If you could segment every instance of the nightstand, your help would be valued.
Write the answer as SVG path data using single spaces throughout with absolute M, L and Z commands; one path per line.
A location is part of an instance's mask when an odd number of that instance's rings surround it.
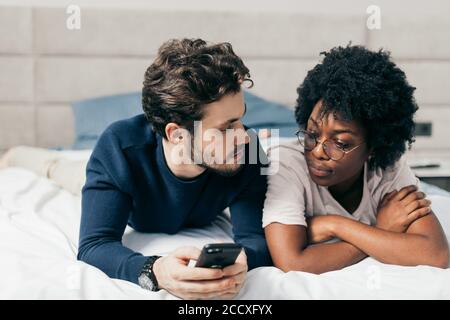
M 448 191 L 450 191 L 450 152 L 442 151 L 444 152 L 433 152 L 431 151 L 427 152 L 421 151 L 423 152 L 411 152 L 407 154 L 408 163 L 417 177 L 424 182 L 432 184 Z

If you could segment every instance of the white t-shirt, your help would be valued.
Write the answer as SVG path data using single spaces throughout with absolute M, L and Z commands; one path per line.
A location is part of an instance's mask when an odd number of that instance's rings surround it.
M 376 222 L 377 208 L 384 195 L 395 189 L 399 190 L 404 187 L 413 184 L 419 187 L 419 182 L 407 164 L 404 156 L 392 166 L 384 170 L 368 170 L 367 162 L 364 166 L 364 187 L 362 198 L 358 208 L 351 214 L 338 203 L 329 192 L 327 187 L 317 185 L 310 177 L 304 155 L 303 148 L 296 139 L 282 144 L 269 150 L 272 171 L 277 173 L 268 176 L 268 188 L 263 213 L 263 228 L 275 221 L 284 224 L 308 226 L 305 218 L 318 215 L 335 214 L 347 217 L 373 226 Z

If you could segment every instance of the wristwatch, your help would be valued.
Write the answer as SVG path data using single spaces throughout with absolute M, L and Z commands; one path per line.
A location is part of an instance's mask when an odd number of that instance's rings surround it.
M 153 291 L 159 291 L 158 284 L 156 277 L 153 271 L 153 266 L 156 260 L 160 258 L 162 256 L 150 256 L 146 261 L 138 278 L 138 282 L 141 287 L 148 290 Z

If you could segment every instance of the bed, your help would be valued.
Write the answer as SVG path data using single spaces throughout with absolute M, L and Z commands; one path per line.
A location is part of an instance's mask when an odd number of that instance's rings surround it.
M 141 112 L 140 92 L 143 72 L 155 55 L 158 47 L 169 38 L 201 37 L 211 41 L 229 41 L 251 70 L 255 85 L 251 92 L 261 97 L 246 94 L 247 108 L 246 124 L 255 128 L 279 127 L 281 137 L 290 137 L 296 128 L 292 108 L 295 104 L 297 87 L 306 74 L 317 62 L 321 51 L 352 42 L 377 50 L 382 46 L 392 51 L 396 60 L 406 71 L 411 82 L 419 89 L 417 99 L 420 104 L 417 121 L 433 122 L 433 139 L 419 136 L 415 144 L 428 153 L 432 150 L 448 150 L 448 127 L 450 94 L 447 88 L 450 65 L 448 61 L 450 42 L 446 38 L 449 22 L 444 15 L 448 10 L 435 10 L 439 17 L 424 14 L 416 15 L 412 24 L 410 15 L 404 15 L 404 4 L 383 4 L 383 29 L 371 32 L 366 26 L 366 7 L 359 5 L 338 5 L 298 1 L 284 8 L 278 2 L 263 10 L 251 3 L 227 4 L 227 10 L 211 10 L 219 5 L 205 3 L 197 10 L 192 10 L 192 3 L 184 5 L 184 9 L 154 10 L 165 2 L 149 2 L 143 7 L 134 7 L 129 0 L 125 9 L 83 5 L 83 28 L 75 31 L 59 27 L 66 24 L 65 5 L 48 6 L 42 1 L 42 6 L 1 8 L 6 19 L 0 20 L 5 35 L 15 35 L 1 49 L 6 87 L 0 94 L 0 148 L 23 144 L 71 150 L 62 152 L 70 159 L 86 159 L 91 152 L 76 149 L 91 149 L 101 133 L 110 122 Z M 98 269 L 76 260 L 81 207 L 81 199 L 60 188 L 53 182 L 21 168 L 0 169 L 0 295 L 0 299 L 177 299 L 165 291 L 149 292 L 132 283 L 110 278 Z M 450 271 L 425 266 L 405 267 L 382 264 L 368 257 L 359 263 L 339 271 L 316 275 L 300 272 L 285 273 L 273 267 L 264 267 L 250 271 L 245 285 L 236 299 L 450 299 Z M 231 240 L 230 222 L 225 212 L 207 229 L 187 229 L 175 235 L 157 234 L 141 234 L 128 228 L 123 239 L 125 245 L 144 254 L 165 254 L 182 245 L 201 246 L 206 243 Z M 423 183 L 423 189 L 428 195 L 449 239 L 450 235 L 450 192 Z M 422 6 L 408 2 L 408 8 L 423 13 Z M 398 7 L 398 11 L 384 10 L 392 7 Z
M 4 275 L 0 280 L 0 299 L 178 299 L 165 291 L 149 292 L 132 283 L 110 278 L 98 269 L 76 260 L 81 199 L 65 190 L 59 188 L 54 182 L 21 168 L 0 169 L 0 254 L 2 258 L 0 273 Z M 383 264 L 371 258 L 367 258 L 359 263 L 341 270 L 318 275 L 301 272 L 285 273 L 275 267 L 262 267 L 250 271 L 245 285 L 236 299 L 439 299 L 450 298 L 450 269 L 444 270 L 427 266 L 405 267 Z M 202 246 L 207 243 L 232 240 L 231 227 L 228 216 L 225 212 L 210 226 L 204 229 L 186 229 L 176 235 L 158 234 L 141 234 L 127 227 L 123 240 L 124 245 L 144 254 L 165 254 L 182 245 Z M 450 193 L 424 183 L 423 188 L 428 194 L 433 203 L 433 209 L 444 227 L 448 239 L 450 239 Z M 62 151 L 70 159 L 83 159 L 89 157 L 90 151 Z

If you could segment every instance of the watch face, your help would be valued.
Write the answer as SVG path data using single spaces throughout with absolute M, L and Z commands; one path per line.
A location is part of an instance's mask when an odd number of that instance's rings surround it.
M 138 279 L 139 283 L 139 285 L 143 288 L 151 291 L 155 291 L 156 288 L 154 283 L 151 280 L 146 274 L 141 274 Z
M 138 278 L 138 282 L 141 287 L 148 290 L 155 291 L 159 291 L 158 287 L 158 283 L 153 272 L 153 265 L 158 258 L 160 258 L 160 256 L 150 256 L 144 265 L 144 266 Z

